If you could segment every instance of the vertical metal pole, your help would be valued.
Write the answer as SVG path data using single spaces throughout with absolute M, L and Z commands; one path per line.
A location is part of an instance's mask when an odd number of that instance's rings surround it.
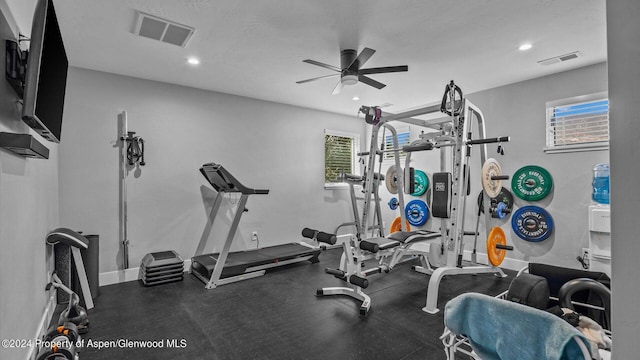
M 380 183 L 380 177 L 376 181 L 374 188 L 375 208 L 377 224 L 378 225 L 374 224 L 373 228 L 378 230 L 378 236 L 383 237 L 385 236 L 385 230 L 383 224 L 382 213 L 380 203 L 379 189 Z
M 362 220 L 360 223 L 363 230 L 366 231 L 368 224 L 368 217 L 371 210 L 370 206 L 371 204 L 371 196 L 374 184 L 373 179 L 375 171 L 375 162 L 378 151 L 377 138 L 379 130 L 382 124 L 382 121 L 377 124 L 372 126 L 369 157 L 367 165 L 367 171 L 365 184 L 364 199 L 362 214 Z M 362 236 L 367 234 L 359 233 L 356 236 L 357 245 L 359 246 L 359 242 L 362 240 Z
M 392 133 L 393 147 L 394 151 L 393 151 L 396 170 L 397 181 L 396 181 L 398 196 L 398 200 L 401 218 L 401 231 L 408 231 L 406 219 L 406 215 L 404 211 L 405 206 L 404 193 L 404 172 L 400 162 L 400 153 L 397 133 L 396 129 L 392 126 L 386 123 L 382 124 Z
M 462 168 L 462 183 L 460 187 L 461 191 L 460 196 L 461 201 L 459 221 L 460 225 L 458 232 L 457 239 L 456 249 L 458 257 L 457 260 L 457 267 L 462 267 L 462 262 L 464 251 L 464 236 L 465 230 L 466 208 L 467 193 L 469 189 L 470 179 L 470 167 L 471 145 L 467 144 L 467 140 L 471 140 L 472 134 L 471 114 L 466 103 L 464 107 L 463 119 L 464 123 L 462 131 L 462 145 L 461 150 L 464 149 L 465 153 Z
M 473 104 L 467 100 L 466 105 L 470 109 L 469 116 L 474 113 L 476 117 L 478 126 L 478 138 L 486 139 L 486 131 L 485 127 L 484 116 L 481 110 Z M 490 210 L 489 212 L 490 204 L 488 195 L 484 192 L 484 202 L 485 210 L 484 214 L 485 220 L 485 239 L 488 238 L 489 233 L 491 229 L 491 224 L 492 220 Z M 487 144 L 480 144 L 480 166 L 482 166 L 487 159 Z
M 128 129 L 127 119 L 127 115 L 126 111 L 124 111 L 118 115 L 121 130 L 119 139 L 121 147 L 120 162 L 120 240 L 122 247 L 122 264 L 123 270 L 129 267 L 128 247 L 129 241 L 127 237 L 127 192 L 126 179 L 128 174 L 128 170 L 126 161 L 127 157 L 127 150 L 126 141 Z
M 360 222 L 358 210 L 357 205 L 357 200 L 355 192 L 354 185 L 352 182 L 349 182 L 350 197 L 351 201 L 354 220 L 353 224 L 355 225 L 357 234 L 362 234 L 362 227 Z
M 464 230 L 461 226 L 462 220 L 464 217 L 464 198 L 466 195 L 466 191 L 462 153 L 465 145 L 465 131 L 466 127 L 465 123 L 467 120 L 463 118 L 465 114 L 453 115 L 453 129 L 456 141 L 453 151 L 452 171 L 453 183 L 452 187 L 453 193 L 451 204 L 452 204 L 451 217 L 451 224 L 447 247 L 448 251 L 447 258 L 447 267 L 459 266 L 461 262 L 461 252 L 460 247 Z M 452 88 L 449 94 L 453 113 L 455 105 L 455 96 Z
M 449 232 L 449 219 L 445 218 L 441 218 L 441 222 L 440 226 L 441 232 L 441 245 L 440 252 L 438 255 L 438 259 L 441 259 L 442 256 L 446 255 L 447 247 Z M 440 147 L 440 172 L 447 172 L 448 168 L 447 164 L 451 158 L 447 155 L 448 147 Z M 445 128 L 444 123 L 441 127 L 442 134 L 444 135 L 446 131 L 446 126 Z M 442 266 L 444 265 L 441 261 L 436 266 Z M 453 119 L 450 123 L 453 129 Z

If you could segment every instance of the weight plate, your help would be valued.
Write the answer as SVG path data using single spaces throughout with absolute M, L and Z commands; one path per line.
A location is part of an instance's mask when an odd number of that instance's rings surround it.
M 502 180 L 492 180 L 492 176 L 501 176 L 502 174 L 501 168 L 498 162 L 492 158 L 488 158 L 484 163 L 482 167 L 482 185 L 485 192 L 492 198 L 497 197 L 502 188 Z
M 544 209 L 537 206 L 530 205 L 519 208 L 512 216 L 512 226 L 513 230 L 518 236 L 524 240 L 532 242 L 539 242 L 548 238 L 553 230 L 553 220 L 550 214 Z
M 429 216 L 429 211 L 424 201 L 417 199 L 409 202 L 405 207 L 405 215 L 407 220 L 411 225 L 416 226 L 420 226 L 424 225 L 427 221 Z
M 427 174 L 420 170 L 415 170 L 414 175 L 415 185 L 414 189 L 415 191 L 410 195 L 416 196 L 420 196 L 424 194 L 427 190 L 429 185 L 429 180 Z
M 499 202 L 494 210 L 492 215 L 495 214 L 499 219 L 503 219 L 507 216 L 509 212 L 506 204 L 502 202 Z
M 395 165 L 391 165 L 388 169 L 385 176 L 385 184 L 387 188 L 388 191 L 392 194 L 397 194 L 398 192 L 397 182 L 398 178 L 397 177 L 397 173 Z
M 488 258 L 491 265 L 495 266 L 499 266 L 502 262 L 506 254 L 506 250 L 497 248 L 496 245 L 500 244 L 502 245 L 506 245 L 506 236 L 504 232 L 501 227 L 497 226 L 491 229 L 488 236 L 486 244 Z
M 496 217 L 501 218 L 496 212 L 497 207 L 499 203 L 503 203 L 508 211 L 506 215 L 512 210 L 514 202 L 513 194 L 506 188 L 502 187 L 499 193 L 496 197 L 491 199 L 492 213 Z M 484 207 L 482 206 L 483 200 L 483 191 L 481 191 L 478 196 L 477 203 L 480 208 L 482 213 L 484 213 Z
M 399 204 L 398 198 L 392 197 L 388 203 L 388 207 L 389 206 L 391 210 L 396 210 L 398 208 Z
M 552 178 L 549 172 L 545 169 L 539 166 L 533 165 L 529 165 L 521 168 L 516 171 L 512 178 L 511 187 L 516 196 L 526 201 L 538 201 L 546 197 L 550 193 L 552 186 Z
M 401 231 L 401 226 L 400 228 L 401 221 L 401 217 L 397 216 L 393 221 L 390 228 L 390 233 Z M 410 231 L 410 225 L 407 219 L 405 226 L 406 224 L 406 231 Z

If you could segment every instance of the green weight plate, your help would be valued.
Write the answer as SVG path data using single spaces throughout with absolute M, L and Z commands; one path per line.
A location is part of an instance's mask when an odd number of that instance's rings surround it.
M 415 184 L 415 191 L 410 195 L 416 196 L 420 196 L 424 194 L 427 190 L 429 185 L 429 180 L 427 174 L 420 170 L 415 170 L 414 174 Z
M 519 169 L 513 174 L 511 185 L 513 192 L 516 196 L 526 201 L 538 201 L 544 199 L 550 192 L 552 188 L 552 178 L 549 172 L 545 169 L 539 166 L 533 165 L 529 165 Z

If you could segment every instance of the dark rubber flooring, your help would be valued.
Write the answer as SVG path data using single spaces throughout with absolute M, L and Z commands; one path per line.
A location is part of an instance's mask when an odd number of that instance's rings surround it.
M 324 273 L 324 267 L 338 267 L 341 249 L 323 251 L 318 264 L 301 263 L 268 271 L 265 276 L 206 290 L 203 283 L 187 273 L 183 281 L 144 288 L 139 281 L 100 287 L 100 296 L 95 299 L 95 308 L 89 311 L 90 331 L 82 337 L 85 345 L 81 350 L 79 359 L 225 359 L 386 359 L 446 359 L 439 337 L 443 330 L 443 312 L 431 316 L 420 309 L 425 305 L 429 277 L 411 270 L 411 262 L 399 265 L 390 274 L 371 275 L 369 288 L 364 291 L 372 297 L 372 309 L 366 317 L 359 315 L 359 302 L 349 297 L 339 296 L 316 297 L 316 288 L 345 285 L 342 281 Z M 438 307 L 442 310 L 447 301 L 459 294 L 472 291 L 495 295 L 507 289 L 514 272 L 508 272 L 509 276 L 503 279 L 490 274 L 447 276 L 441 282 Z

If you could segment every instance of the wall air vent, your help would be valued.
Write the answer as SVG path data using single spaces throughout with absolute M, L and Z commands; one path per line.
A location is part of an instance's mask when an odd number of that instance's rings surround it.
M 549 65 L 562 62 L 568 61 L 582 56 L 580 52 L 576 51 L 574 52 L 558 56 L 543 60 L 538 61 L 538 64 L 545 65 Z
M 134 30 L 134 34 L 183 47 L 185 47 L 192 36 L 195 30 L 194 28 L 186 25 L 180 24 L 145 13 L 141 12 L 138 12 Z

